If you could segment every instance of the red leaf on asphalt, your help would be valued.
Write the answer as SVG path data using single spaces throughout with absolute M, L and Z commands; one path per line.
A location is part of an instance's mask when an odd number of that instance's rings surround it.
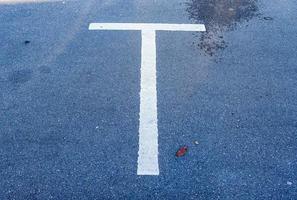
M 176 153 L 176 157 L 180 157 L 185 155 L 188 149 L 188 147 L 186 146 L 184 146 L 180 148 Z

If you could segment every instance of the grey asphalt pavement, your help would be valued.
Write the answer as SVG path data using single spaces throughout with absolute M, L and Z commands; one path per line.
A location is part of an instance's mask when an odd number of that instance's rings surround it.
M 297 200 L 297 0 L 270 1 L 258 0 L 170 0 L 102 0 L 36 1 L 16 2 L 0 1 L 0 200 L 127 199 L 186 199 Z M 141 46 L 141 35 L 139 31 L 89 31 L 88 27 L 91 22 L 112 23 L 205 23 L 207 32 L 157 32 L 157 79 L 160 176 L 137 176 L 137 172 Z M 189 146 L 185 156 L 177 158 L 174 153 L 183 145 Z

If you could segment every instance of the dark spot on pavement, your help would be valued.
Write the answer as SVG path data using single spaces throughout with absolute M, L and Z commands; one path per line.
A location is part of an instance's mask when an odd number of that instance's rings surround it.
M 18 105 L 14 103 L 12 104 L 7 104 L 9 105 L 5 104 L 7 105 L 4 104 L 4 106 L 0 106 L 0 110 L 3 111 L 7 111 L 14 110 L 18 108 Z
M 25 46 L 26 45 L 30 43 L 30 42 L 31 41 L 27 40 L 25 41 L 24 42 Z
M 21 84 L 27 82 L 31 79 L 33 74 L 33 70 L 29 69 L 21 69 L 23 70 L 14 71 L 9 74 L 8 79 L 11 83 L 16 84 Z
M 227 31 L 234 30 L 237 24 L 245 21 L 249 21 L 253 17 L 258 15 L 257 0 L 223 0 L 219 1 L 215 0 L 191 0 L 186 4 L 188 5 L 187 10 L 189 14 L 189 18 L 197 23 L 202 23 L 206 25 L 207 32 L 202 33 L 199 43 L 198 41 L 198 47 L 204 51 L 208 55 L 213 56 L 218 50 L 227 48 L 227 44 L 224 40 L 223 33 Z
M 263 17 L 264 20 L 273 20 L 273 18 L 271 17 Z
M 52 73 L 51 72 L 51 68 L 47 66 L 40 66 L 39 69 L 40 72 L 46 74 Z

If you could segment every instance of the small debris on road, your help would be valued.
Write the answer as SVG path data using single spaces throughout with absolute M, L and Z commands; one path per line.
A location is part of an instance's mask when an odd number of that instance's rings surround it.
M 273 20 L 273 18 L 271 17 L 263 17 L 264 20 Z
M 197 141 L 195 141 L 194 144 L 197 145 L 200 143 Z
M 188 149 L 188 147 L 186 146 L 184 146 L 180 148 L 176 153 L 176 157 L 181 157 L 185 155 Z
M 25 41 L 24 42 L 25 46 L 26 45 L 30 43 L 30 42 L 31 41 L 27 40 Z
M 287 181 L 287 185 L 292 185 L 292 182 L 291 181 Z

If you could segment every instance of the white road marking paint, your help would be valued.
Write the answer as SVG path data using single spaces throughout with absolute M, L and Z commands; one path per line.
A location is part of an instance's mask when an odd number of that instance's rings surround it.
M 91 23 L 88 30 L 138 30 L 142 32 L 141 64 L 141 80 L 140 103 L 139 136 L 138 166 L 137 171 L 137 175 L 159 175 L 158 152 L 158 128 L 157 109 L 156 66 L 156 31 L 206 31 L 204 24 L 162 24 L 140 23 Z
M 141 80 L 140 103 L 140 108 L 139 141 L 138 164 L 137 175 L 159 175 L 158 154 L 158 138 L 157 115 L 157 99 L 156 76 L 156 39 L 154 30 L 142 30 L 142 38 L 141 61 Z
M 152 30 L 157 31 L 155 30 L 170 31 L 206 31 L 205 26 L 202 24 L 163 24 L 153 23 L 155 24 L 149 23 L 91 23 L 89 26 L 89 30 Z

